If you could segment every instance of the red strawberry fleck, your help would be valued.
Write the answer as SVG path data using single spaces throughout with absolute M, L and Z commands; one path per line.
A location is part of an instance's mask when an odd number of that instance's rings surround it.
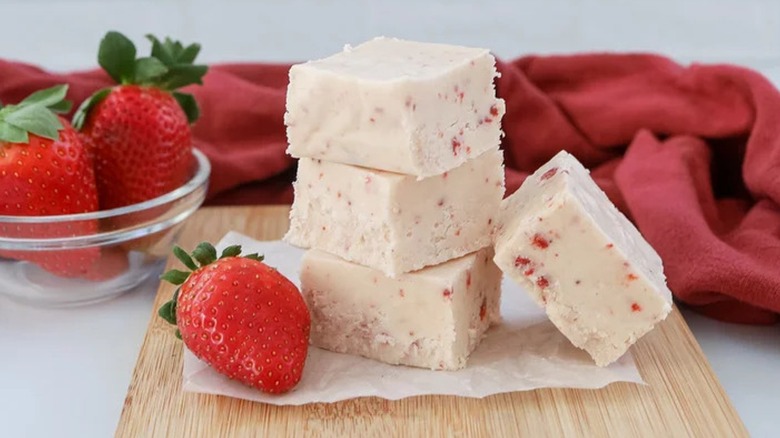
M 642 307 L 637 303 L 635 302 L 631 304 L 631 308 L 632 312 L 640 312 L 642 311 Z
M 472 281 L 472 275 L 470 269 L 469 271 L 467 271 L 466 282 L 466 286 L 468 289 L 471 285 Z
M 452 293 L 453 292 L 449 289 L 445 289 L 442 294 L 445 299 L 451 299 Z
M 453 155 L 457 156 L 459 153 L 461 147 L 461 143 L 458 139 L 453 137 L 451 141 L 451 143 Z
M 442 175 L 442 176 L 445 180 L 448 176 L 448 172 L 445 171 Z
M 515 267 L 525 266 L 529 264 L 530 264 L 530 259 L 520 256 L 519 256 L 515 259 L 514 263 Z
M 545 181 L 543 180 L 547 180 L 551 178 L 557 173 L 558 169 L 557 167 L 553 167 L 541 175 L 540 180 Z
M 540 249 L 545 249 L 549 247 L 549 241 L 540 234 L 539 235 L 538 233 L 533 236 L 532 241 L 533 246 L 534 246 Z
M 489 110 L 490 114 L 494 117 L 496 117 L 500 114 L 499 113 L 497 106 L 495 104 L 491 106 Z
M 526 276 L 531 276 L 535 272 L 534 268 L 530 268 L 526 270 L 522 273 Z
M 548 287 L 549 286 L 549 282 L 544 276 L 540 276 L 536 281 L 536 285 L 541 288 L 543 289 Z
M 610 243 L 606 245 L 607 250 L 608 249 L 612 249 L 614 246 L 614 244 L 612 243 Z
M 481 321 L 484 321 L 485 318 L 487 313 L 486 302 L 486 298 L 483 298 L 483 299 L 482 303 L 480 307 L 479 316 Z
M 441 207 L 442 206 L 444 205 L 444 200 L 443 198 L 441 199 L 437 202 L 437 206 Z
M 638 279 L 638 276 L 632 273 L 629 273 L 627 276 L 628 281 L 633 281 Z

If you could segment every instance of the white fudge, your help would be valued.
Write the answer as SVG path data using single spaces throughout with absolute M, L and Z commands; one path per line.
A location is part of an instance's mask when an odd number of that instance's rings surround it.
M 599 366 L 608 365 L 622 356 L 628 348 L 670 313 L 672 302 L 671 291 L 667 288 L 661 259 L 627 218 L 619 212 L 590 177 L 588 171 L 571 155 L 563 151 L 529 177 L 517 191 L 502 202 L 499 228 L 496 235 L 494 260 L 504 273 L 525 287 L 544 309 L 552 322 L 574 345 L 587 351 Z
M 424 177 L 443 173 L 488 150 L 499 146 L 501 136 L 500 121 L 505 111 L 504 101 L 496 98 L 493 81 L 497 74 L 494 58 L 489 50 L 378 38 L 327 58 L 296 65 L 290 69 L 285 120 L 289 145 L 287 152 L 294 157 L 307 157 L 373 168 Z
M 295 187 L 295 196 L 290 215 L 290 228 L 283 239 L 296 246 L 323 250 L 353 262 L 377 269 L 392 277 L 461 256 L 491 245 L 500 203 L 504 193 L 504 171 L 501 151 L 492 150 L 447 173 L 419 180 L 412 176 L 393 173 L 311 159 L 300 159 Z
M 392 279 L 375 270 L 349 262 L 321 251 L 311 250 L 304 255 L 301 276 L 301 288 L 312 316 L 311 344 L 331 351 L 362 356 L 391 364 L 399 364 L 438 370 L 456 370 L 464 367 L 470 354 L 478 345 L 489 326 L 500 321 L 500 293 L 501 273 L 491 259 L 493 254 L 491 247 L 451 261 Z

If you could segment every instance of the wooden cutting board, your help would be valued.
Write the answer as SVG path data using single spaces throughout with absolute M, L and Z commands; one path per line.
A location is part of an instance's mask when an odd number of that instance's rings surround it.
M 182 344 L 173 337 L 170 326 L 156 316 L 156 309 L 172 295 L 172 286 L 163 284 L 158 291 L 151 319 L 130 384 L 116 434 L 120 437 L 193 437 L 302 436 L 382 436 L 465 436 L 488 437 L 596 436 L 625 437 L 643 436 L 666 437 L 694 436 L 701 437 L 748 437 L 746 430 L 677 309 L 655 330 L 632 348 L 640 371 L 648 385 L 614 384 L 599 390 L 549 389 L 501 394 L 478 400 L 448 396 L 421 396 L 398 401 L 364 398 L 329 404 L 314 404 L 297 407 L 280 407 L 217 396 L 181 392 Z M 202 240 L 217 242 L 228 230 L 236 230 L 261 240 L 273 240 L 281 237 L 288 227 L 287 206 L 202 208 L 187 222 L 180 239 L 181 246 L 189 249 Z

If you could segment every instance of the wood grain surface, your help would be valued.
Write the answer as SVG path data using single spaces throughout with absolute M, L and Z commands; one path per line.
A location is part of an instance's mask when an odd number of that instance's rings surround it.
M 156 309 L 171 296 L 173 286 L 163 285 L 158 292 L 150 322 L 132 378 L 116 433 L 120 437 L 183 437 L 312 436 L 321 437 L 417 436 L 534 437 L 555 436 L 636 437 L 742 437 L 748 434 L 679 312 L 676 308 L 668 319 L 632 348 L 646 385 L 614 384 L 599 390 L 549 389 L 510 393 L 475 399 L 446 396 L 421 396 L 395 401 L 372 398 L 361 398 L 338 403 L 280 407 L 217 396 L 181 392 L 182 344 L 172 334 L 170 326 L 156 316 Z M 203 240 L 218 241 L 228 230 L 236 230 L 262 240 L 279 239 L 286 230 L 288 206 L 203 208 L 190 219 L 182 233 L 179 244 L 188 249 Z

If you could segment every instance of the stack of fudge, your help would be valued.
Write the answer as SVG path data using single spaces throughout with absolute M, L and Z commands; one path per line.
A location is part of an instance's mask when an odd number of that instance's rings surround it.
M 301 288 L 312 315 L 311 344 L 328 350 L 363 356 L 388 363 L 442 370 L 462 369 L 490 325 L 499 321 L 501 272 L 494 263 L 492 247 L 500 204 L 504 194 L 503 155 L 499 149 L 504 102 L 494 92 L 495 60 L 488 50 L 378 38 L 330 57 L 291 67 L 285 118 L 290 154 L 299 160 L 287 242 L 308 249 L 302 263 Z
M 449 370 L 462 368 L 490 325 L 498 323 L 502 272 L 525 288 L 566 338 L 589 354 L 597 365 L 605 366 L 619 359 L 635 342 L 671 313 L 672 301 L 659 256 L 591 178 L 587 168 L 563 150 L 532 174 L 515 193 L 504 199 L 504 172 L 500 141 L 504 102 L 494 94 L 495 60 L 487 50 L 378 38 L 330 57 L 291 67 L 285 118 L 289 143 L 288 154 L 300 158 L 287 242 L 307 249 L 301 271 L 301 288 L 312 315 L 312 345 L 334 351 L 364 356 L 388 363 Z

